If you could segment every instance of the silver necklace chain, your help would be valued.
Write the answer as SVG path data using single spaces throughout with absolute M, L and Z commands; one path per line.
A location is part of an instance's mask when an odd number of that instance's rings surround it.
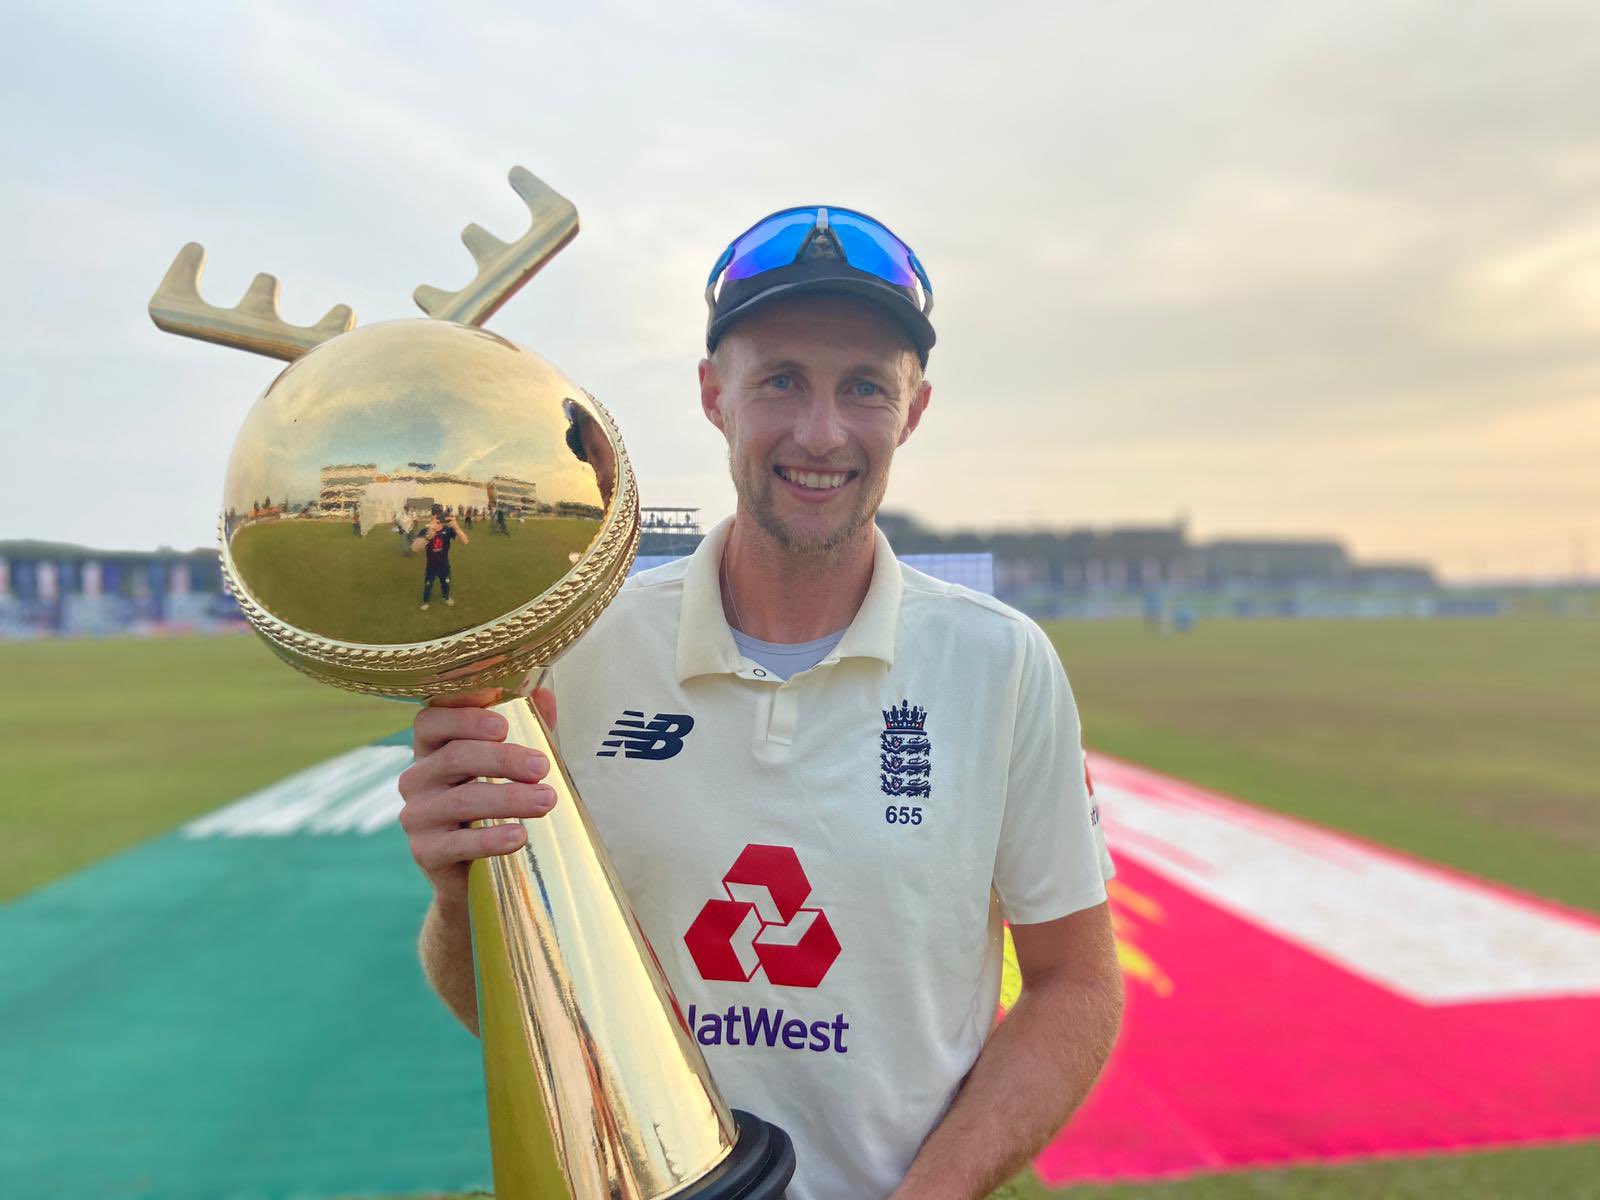
M 726 544 L 724 546 L 719 562 L 721 580 L 733 612 L 735 627 L 742 632 L 746 632 L 727 570 L 726 561 Z

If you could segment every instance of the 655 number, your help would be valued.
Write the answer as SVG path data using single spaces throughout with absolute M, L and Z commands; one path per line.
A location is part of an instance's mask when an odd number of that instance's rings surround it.
M 885 821 L 890 824 L 898 824 L 921 825 L 923 817 L 923 811 L 921 806 L 891 805 L 885 808 Z

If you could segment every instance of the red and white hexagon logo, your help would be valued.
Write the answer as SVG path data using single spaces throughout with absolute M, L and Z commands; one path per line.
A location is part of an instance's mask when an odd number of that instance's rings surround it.
M 825 914 L 820 909 L 802 907 L 812 889 L 793 848 L 750 843 L 721 880 L 726 897 L 708 900 L 683 938 L 704 980 L 749 982 L 760 969 L 770 984 L 817 988 L 840 953 L 840 944 Z

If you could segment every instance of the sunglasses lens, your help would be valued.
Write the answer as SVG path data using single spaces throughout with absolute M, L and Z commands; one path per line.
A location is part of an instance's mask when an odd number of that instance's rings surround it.
M 829 225 L 835 231 L 847 261 L 854 268 L 867 272 L 898 286 L 921 290 L 920 281 L 910 262 L 910 252 L 897 238 L 876 222 L 857 214 L 842 210 L 829 210 Z
M 828 224 L 848 265 L 899 287 L 911 289 L 924 313 L 931 307 L 931 290 L 912 253 L 899 239 L 874 220 L 852 210 L 827 208 Z M 746 279 L 794 263 L 817 223 L 818 207 L 789 209 L 766 218 L 735 241 L 719 261 L 708 285 L 708 297 L 715 301 L 725 283 Z
M 753 228 L 734 243 L 728 265 L 722 276 L 723 281 L 734 281 L 747 278 L 765 271 L 792 263 L 815 222 L 816 209 L 800 209 L 773 215 Z

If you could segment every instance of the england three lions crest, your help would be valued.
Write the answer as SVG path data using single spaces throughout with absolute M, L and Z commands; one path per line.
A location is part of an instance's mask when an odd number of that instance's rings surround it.
M 931 793 L 931 743 L 925 730 L 927 710 L 903 700 L 900 706 L 882 710 L 884 728 L 880 735 L 880 780 L 883 794 L 892 797 L 929 797 Z

